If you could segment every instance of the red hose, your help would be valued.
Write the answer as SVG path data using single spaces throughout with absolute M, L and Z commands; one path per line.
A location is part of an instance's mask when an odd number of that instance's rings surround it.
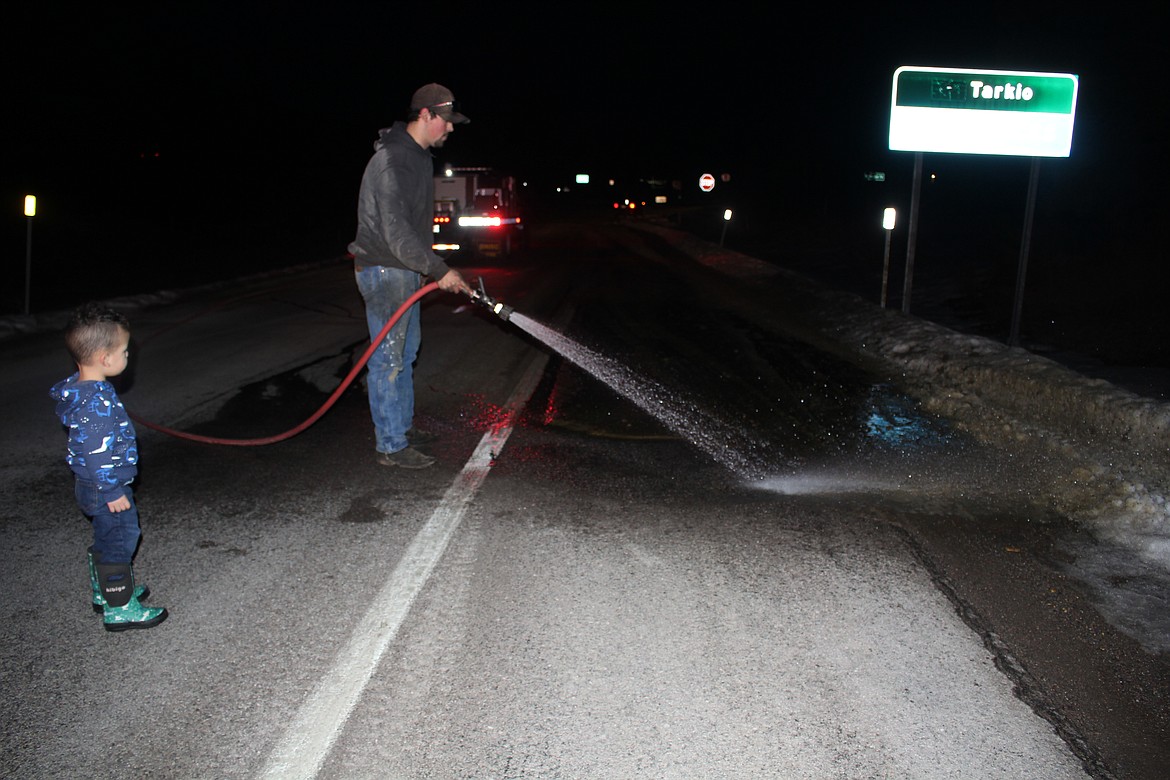
M 404 313 L 421 298 L 438 288 L 438 283 L 431 282 L 420 289 L 407 299 L 391 317 L 338 387 L 320 408 L 311 416 L 299 425 L 283 433 L 268 437 L 251 439 L 232 439 L 204 436 L 176 430 L 142 420 L 130 413 L 130 417 L 136 422 L 153 430 L 179 438 L 210 444 L 237 446 L 258 446 L 272 444 L 291 438 L 307 429 L 323 416 L 334 404 L 355 378 L 368 361 L 373 352 Z

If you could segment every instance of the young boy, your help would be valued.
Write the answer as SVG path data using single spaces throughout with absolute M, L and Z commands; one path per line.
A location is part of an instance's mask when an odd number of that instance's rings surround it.
M 129 328 L 125 316 L 107 307 L 92 302 L 76 309 L 65 331 L 66 345 L 79 371 L 51 388 L 50 396 L 57 401 L 56 414 L 68 431 L 67 460 L 75 476 L 75 497 L 83 513 L 92 521 L 93 546 L 88 549 L 94 610 L 103 613 L 106 631 L 152 628 L 168 617 L 167 609 L 141 606 L 150 590 L 135 583 L 131 564 L 141 535 L 137 511 L 129 485 L 136 476 L 138 457 L 135 429 L 108 378 L 122 374 L 128 363 Z

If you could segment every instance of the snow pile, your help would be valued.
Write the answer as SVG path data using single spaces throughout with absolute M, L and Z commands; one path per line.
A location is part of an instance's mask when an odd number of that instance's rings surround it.
M 927 411 L 947 418 L 986 444 L 1022 454 L 1038 462 L 1052 482 L 1047 500 L 1052 509 L 1082 524 L 1103 541 L 1131 549 L 1166 572 L 1170 567 L 1170 405 L 1141 397 L 1099 379 L 1089 379 L 1049 359 L 982 337 L 961 334 L 939 325 L 881 307 L 852 294 L 827 289 L 811 279 L 663 227 L 643 224 L 641 228 L 654 232 L 710 267 L 741 278 L 782 277 L 794 334 L 817 346 L 877 372 L 899 377 L 905 390 L 915 395 Z
M 1091 528 L 1100 539 L 1128 547 L 1170 571 L 1170 510 L 1164 497 L 1170 493 L 1170 406 L 1137 396 L 1099 379 L 1089 379 L 1051 360 L 985 338 L 959 334 L 937 325 L 880 309 L 853 296 L 839 296 L 841 306 L 830 309 L 835 336 L 870 360 L 901 372 L 906 387 L 915 393 L 928 411 L 950 418 L 986 443 L 1048 455 L 1053 478 L 1052 507 Z

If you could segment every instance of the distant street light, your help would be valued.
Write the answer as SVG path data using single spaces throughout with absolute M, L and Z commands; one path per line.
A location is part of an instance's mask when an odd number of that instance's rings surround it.
M 721 232 L 720 245 L 721 249 L 723 247 L 727 226 L 732 217 L 732 209 L 725 209 L 723 216 L 723 220 L 724 220 Z
M 890 207 L 886 207 L 883 213 L 883 220 L 882 225 L 886 232 L 884 251 L 882 280 L 881 293 L 881 304 L 882 308 L 886 308 L 890 257 L 891 238 L 896 220 L 896 209 Z
M 33 222 L 36 212 L 36 197 L 33 195 L 26 195 L 24 203 L 24 213 L 27 218 L 26 259 L 26 274 L 24 304 L 24 312 L 27 316 L 30 312 L 30 297 L 32 230 Z

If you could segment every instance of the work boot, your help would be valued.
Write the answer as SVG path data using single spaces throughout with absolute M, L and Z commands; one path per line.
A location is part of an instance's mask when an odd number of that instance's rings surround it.
M 95 552 L 91 546 L 87 551 L 92 590 L 92 608 L 95 613 L 102 614 L 105 606 L 105 601 L 102 595 L 95 564 Z M 142 601 L 148 598 L 150 594 L 149 586 L 144 585 L 135 585 L 134 596 L 137 600 Z
M 391 453 L 379 453 L 376 459 L 380 465 L 393 466 L 409 469 L 422 469 L 430 466 L 435 462 L 435 458 L 425 454 L 409 446 L 401 450 Z
M 102 597 L 106 600 L 103 610 L 105 630 L 114 632 L 132 629 L 144 629 L 151 628 L 161 623 L 169 616 L 166 608 L 146 607 L 142 606 L 134 594 L 135 588 L 132 568 L 130 564 L 111 564 L 95 563 Z

